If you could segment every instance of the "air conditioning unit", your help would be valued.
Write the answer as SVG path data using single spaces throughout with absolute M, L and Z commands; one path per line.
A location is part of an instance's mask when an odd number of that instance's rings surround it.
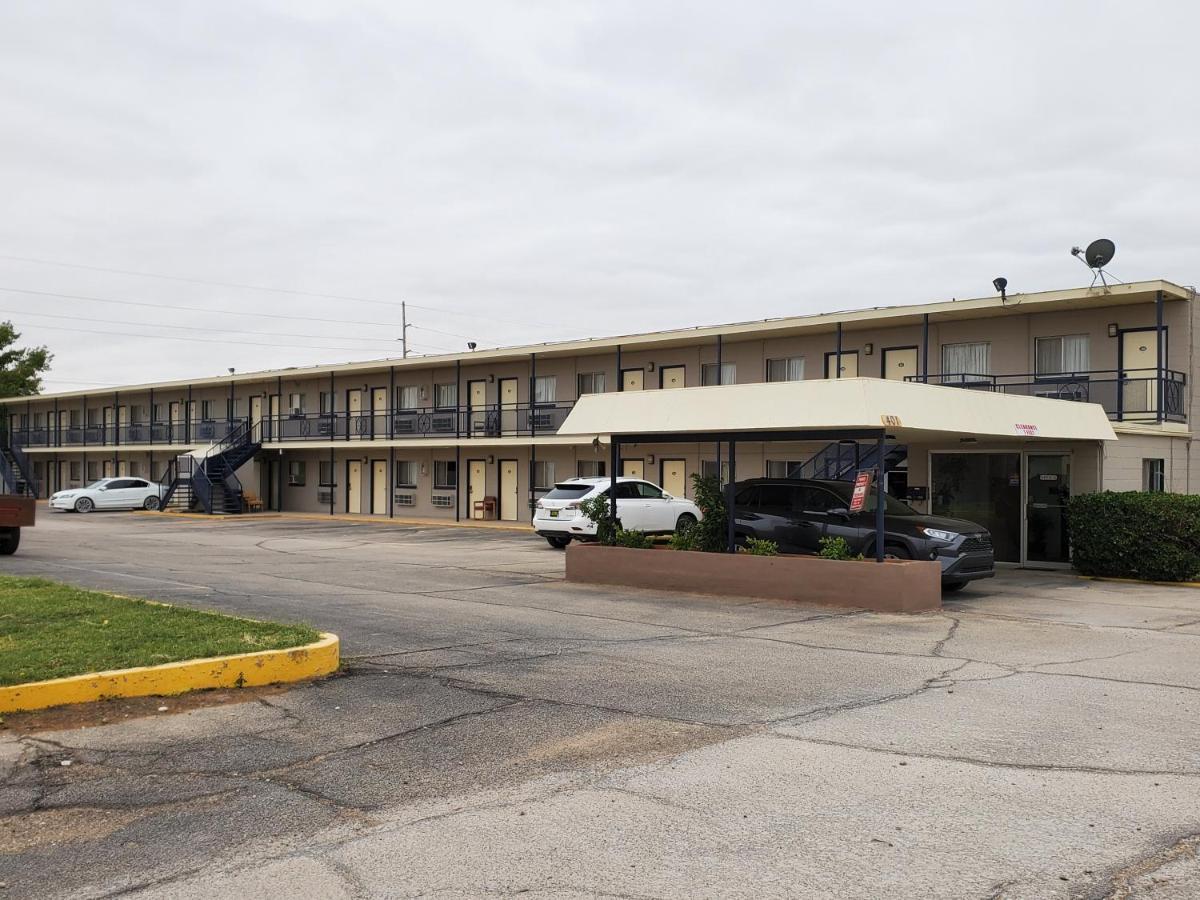
M 454 508 L 455 502 L 455 494 L 433 494 L 431 497 L 431 503 L 435 508 L 450 509 Z
M 325 504 L 332 504 L 332 491 L 325 490 L 323 491 L 318 491 L 318 503 Z
M 303 486 L 304 482 L 298 478 L 294 477 L 289 477 L 288 482 L 287 481 L 288 486 Z
M 415 494 L 411 493 L 403 493 L 397 492 L 394 496 L 394 502 L 396 506 L 412 507 L 415 506 Z

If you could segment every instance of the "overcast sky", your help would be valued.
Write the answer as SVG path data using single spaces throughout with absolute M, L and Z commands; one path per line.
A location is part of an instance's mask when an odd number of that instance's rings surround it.
M 1200 116 L 1196 45 L 1200 16 L 1195 2 L 975 3 L 330 2 L 61 2 L 6 0 L 0 12 L 0 315 L 56 354 L 49 390 L 398 355 L 400 300 L 409 301 L 414 352 L 481 347 L 990 294 L 992 277 L 1005 274 L 1013 292 L 1086 285 L 1091 276 L 1068 249 L 1105 235 L 1119 245 L 1111 270 L 1126 281 L 1161 276 L 1187 285 L 1200 279 Z M 21 261 L 13 257 L 172 276 L 191 282 Z M 332 297 L 250 290 L 233 282 Z

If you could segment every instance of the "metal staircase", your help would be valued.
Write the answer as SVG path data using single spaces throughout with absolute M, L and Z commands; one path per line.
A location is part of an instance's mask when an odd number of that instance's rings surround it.
M 788 473 L 788 478 L 799 478 L 852 481 L 858 470 L 874 468 L 878 465 L 878 448 L 874 443 L 865 447 L 834 442 L 823 448 L 806 461 L 797 469 Z M 907 457 L 907 445 L 892 444 L 886 446 L 884 457 L 887 469 L 892 470 Z
M 242 485 L 234 473 L 261 450 L 261 424 L 242 423 L 230 431 L 228 435 L 199 454 L 191 453 L 180 456 L 170 462 L 160 482 L 165 488 L 161 508 L 165 510 L 188 511 L 203 511 L 208 514 L 241 514 L 245 508 Z
M 39 487 L 32 473 L 32 466 L 20 445 L 10 440 L 9 436 L 6 432 L 0 442 L 0 490 L 4 493 L 39 497 Z

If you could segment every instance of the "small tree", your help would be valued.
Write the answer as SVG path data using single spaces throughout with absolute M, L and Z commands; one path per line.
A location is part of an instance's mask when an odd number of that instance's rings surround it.
M 715 476 L 703 476 L 695 472 L 692 476 L 694 495 L 694 500 L 704 517 L 689 530 L 688 535 L 692 549 L 708 552 L 721 552 L 727 549 L 727 534 L 728 510 L 719 479 Z
M 0 397 L 28 396 L 39 393 L 42 388 L 41 374 L 49 369 L 52 356 L 46 347 L 18 349 L 14 346 L 21 337 L 10 321 L 0 323 Z

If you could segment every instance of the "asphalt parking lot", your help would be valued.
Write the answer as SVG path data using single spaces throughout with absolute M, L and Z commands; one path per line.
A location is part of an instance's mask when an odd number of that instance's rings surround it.
M 1200 896 L 1200 590 L 1092 582 L 1057 573 L 1013 572 L 958 594 L 942 613 L 900 617 L 755 601 L 566 585 L 562 555 L 531 535 L 502 531 L 287 519 L 192 520 L 138 514 L 44 515 L 1 569 L 251 616 L 307 621 L 342 635 L 346 674 L 310 685 L 225 703 L 58 730 L 0 730 L 0 897 L 424 896 L 745 896 L 1000 898 Z

